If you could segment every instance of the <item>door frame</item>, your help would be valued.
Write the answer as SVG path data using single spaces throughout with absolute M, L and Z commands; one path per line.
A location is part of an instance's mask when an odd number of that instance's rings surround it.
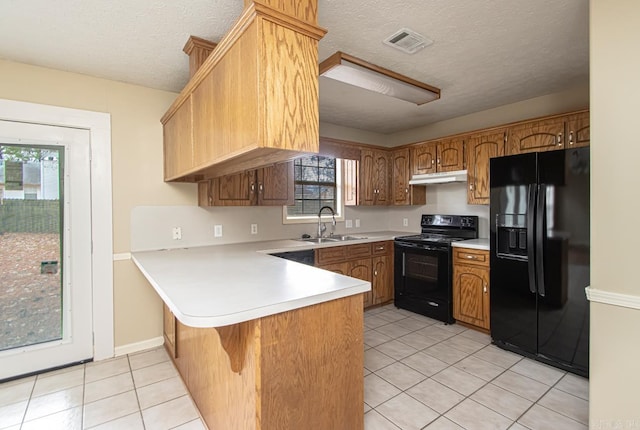
M 4 120 L 85 129 L 90 133 L 91 196 L 92 236 L 92 311 L 94 337 L 93 346 L 93 357 L 96 361 L 114 356 L 113 272 L 113 248 L 111 152 L 111 114 L 55 106 L 0 99 L 0 119 Z

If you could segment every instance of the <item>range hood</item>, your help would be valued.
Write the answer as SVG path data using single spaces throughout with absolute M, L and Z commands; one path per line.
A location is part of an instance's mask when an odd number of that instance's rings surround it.
M 411 185 L 418 185 L 435 184 L 457 182 L 467 182 L 467 170 L 460 170 L 456 171 L 429 174 L 413 175 L 409 183 Z

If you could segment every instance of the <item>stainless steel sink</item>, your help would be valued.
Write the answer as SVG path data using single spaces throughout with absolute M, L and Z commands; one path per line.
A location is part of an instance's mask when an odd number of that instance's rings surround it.
M 360 236 L 342 235 L 333 235 L 333 236 L 318 238 L 305 238 L 295 239 L 295 240 L 314 244 L 331 243 L 339 242 L 356 240 L 367 239 L 367 237 Z

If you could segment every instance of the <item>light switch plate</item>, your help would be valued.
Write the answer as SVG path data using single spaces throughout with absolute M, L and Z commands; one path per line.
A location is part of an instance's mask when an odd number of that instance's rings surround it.
M 406 227 L 408 226 L 408 218 L 403 218 L 403 226 Z
M 181 227 L 173 227 L 172 230 L 172 239 L 175 240 L 181 240 L 182 238 L 181 231 Z
M 214 237 L 222 237 L 222 225 L 214 225 Z
M 251 224 L 251 230 L 250 230 L 252 235 L 257 235 L 258 233 L 258 224 Z
M 353 227 L 353 221 L 349 219 L 345 221 L 345 228 L 347 228 L 348 229 Z
M 355 219 L 355 227 L 358 228 L 360 227 L 360 219 Z

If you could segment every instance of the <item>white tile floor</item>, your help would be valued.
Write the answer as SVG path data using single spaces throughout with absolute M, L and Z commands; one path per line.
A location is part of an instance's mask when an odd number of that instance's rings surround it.
M 490 336 L 456 325 L 449 325 L 406 311 L 397 309 L 391 305 L 365 312 L 365 430 L 456 429 L 480 430 L 487 429 L 588 429 L 588 380 L 500 349 L 490 344 Z
M 455 325 L 448 325 L 390 306 L 365 312 L 365 430 L 454 429 L 588 429 L 588 380 L 499 349 L 489 344 L 491 339 L 484 334 Z M 205 428 L 191 399 L 163 348 L 152 350 L 106 361 L 83 365 L 0 384 L 0 429 L 19 430 L 44 429 L 48 430 L 97 429 L 170 429 L 193 430 Z
M 110 360 L 81 365 L 0 384 L 0 429 L 23 430 L 45 429 L 49 430 L 102 429 L 144 429 L 151 430 L 172 429 L 189 430 L 206 429 L 177 372 L 163 348 L 159 348 Z

